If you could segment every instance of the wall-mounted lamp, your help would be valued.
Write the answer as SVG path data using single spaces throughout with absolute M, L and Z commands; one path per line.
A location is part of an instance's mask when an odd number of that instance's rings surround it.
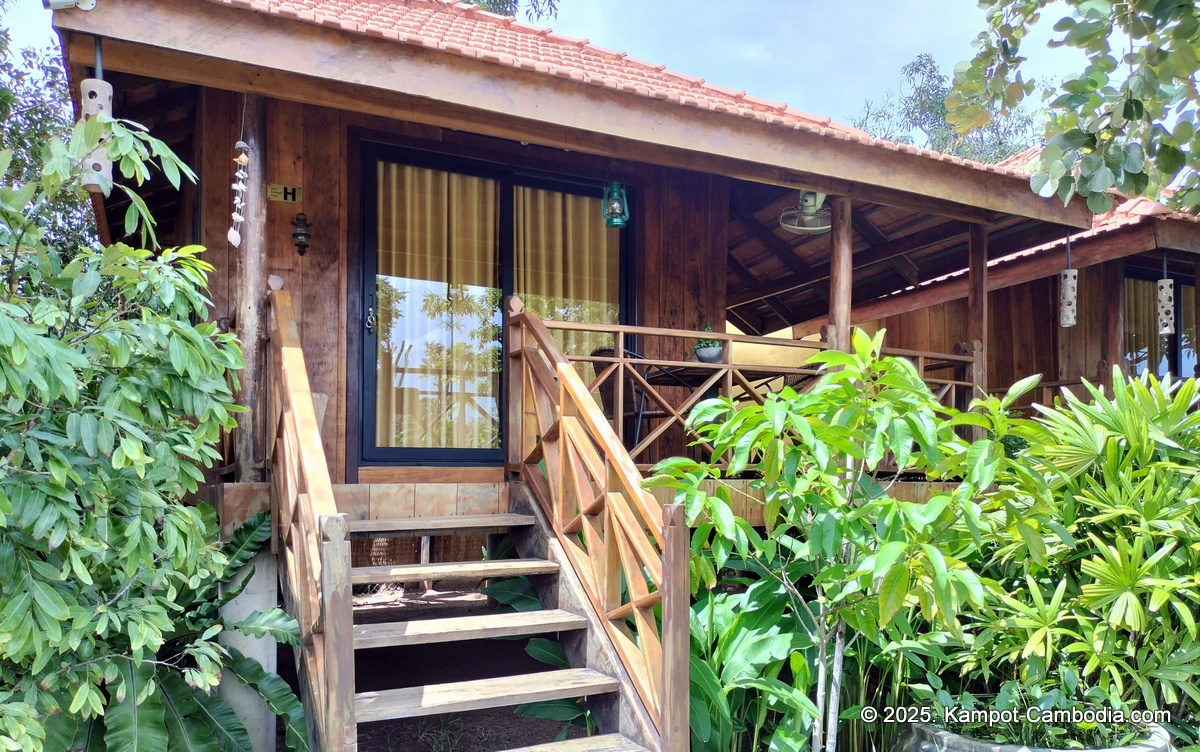
M 305 255 L 312 237 L 310 225 L 304 212 L 298 212 L 292 223 L 292 238 L 300 256 Z
M 626 191 L 623 184 L 623 171 L 618 163 L 613 162 L 609 165 L 603 200 L 602 215 L 608 228 L 622 228 L 626 226 L 629 218 L 629 210 Z M 610 180 L 614 166 L 619 174 L 618 180 Z

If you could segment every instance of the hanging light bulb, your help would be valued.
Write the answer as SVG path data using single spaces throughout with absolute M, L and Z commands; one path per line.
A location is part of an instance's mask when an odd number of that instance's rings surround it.
M 626 191 L 621 180 L 608 180 L 606 175 L 606 185 L 603 199 L 602 216 L 605 220 L 607 228 L 622 228 L 626 226 L 629 219 L 629 209 Z M 621 173 L 620 165 L 614 162 L 609 165 L 609 176 L 614 166 Z
M 1163 270 L 1162 278 L 1157 281 L 1158 322 L 1159 336 L 1169 336 L 1175 334 L 1175 305 L 1174 280 L 1169 278 L 1167 270 L 1167 259 L 1165 252 L 1162 254 Z
M 1071 255 L 1071 241 L 1069 233 L 1066 240 L 1066 252 L 1067 268 L 1060 273 L 1060 327 L 1067 328 L 1075 326 L 1077 321 L 1078 270 L 1072 268 Z

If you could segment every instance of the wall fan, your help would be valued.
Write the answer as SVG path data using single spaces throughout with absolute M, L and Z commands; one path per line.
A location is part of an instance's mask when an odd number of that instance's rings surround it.
M 831 215 L 829 210 L 823 207 L 826 198 L 826 194 L 800 190 L 797 205 L 784 211 L 779 220 L 780 227 L 789 232 L 797 234 L 817 234 L 828 232 L 831 228 Z

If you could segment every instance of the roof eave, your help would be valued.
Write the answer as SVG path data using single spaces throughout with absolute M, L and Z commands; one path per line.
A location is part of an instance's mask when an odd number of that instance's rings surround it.
M 936 213 L 982 222 L 1008 214 L 1082 228 L 1090 227 L 1091 215 L 1079 200 L 1067 206 L 1034 195 L 1023 178 L 846 139 L 845 135 L 816 128 L 788 127 L 759 119 L 710 111 L 519 67 L 519 62 L 485 61 L 448 52 L 210 3 L 181 0 L 102 0 L 93 11 L 58 11 L 53 18 L 58 29 L 156 48 L 186 62 L 175 75 L 190 82 L 309 101 L 321 91 L 288 91 L 296 76 L 342 88 L 361 88 L 432 103 L 429 108 L 409 107 L 405 117 L 424 121 L 469 119 L 483 128 L 522 120 L 538 124 L 541 137 L 526 140 L 659 164 L 656 155 L 671 153 L 674 167 L 684 160 L 690 169 L 786 185 L 800 185 L 877 202 L 911 206 L 920 197 L 947 205 Z M 238 82 L 219 76 L 215 60 L 245 66 Z M 128 71 L 156 76 L 155 65 L 147 59 L 144 70 Z M 334 96 L 311 102 L 344 107 Z M 87 46 L 80 46 L 75 62 L 87 57 Z M 109 68 L 120 69 L 121 60 L 105 59 Z M 954 205 L 980 210 L 954 212 Z

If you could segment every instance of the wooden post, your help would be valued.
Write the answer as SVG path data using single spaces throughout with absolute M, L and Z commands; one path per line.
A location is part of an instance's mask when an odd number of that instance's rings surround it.
M 1106 262 L 1102 269 L 1103 277 L 1103 294 L 1101 300 L 1104 307 L 1102 353 L 1101 367 L 1098 374 L 1100 386 L 1110 385 L 1112 367 L 1117 364 L 1123 373 L 1126 369 L 1124 358 L 1124 274 L 1123 263 L 1120 259 Z M 1072 379 L 1076 376 L 1065 376 L 1060 373 L 1059 379 Z
M 979 343 L 974 354 L 976 359 L 972 371 L 972 382 L 982 394 L 986 395 L 988 388 L 988 315 L 987 282 L 988 232 L 986 226 L 979 224 L 971 224 L 969 233 L 968 254 L 968 340 Z
M 661 752 L 688 752 L 690 745 L 689 695 L 690 688 L 689 665 L 690 656 L 689 633 L 690 601 L 690 537 L 682 505 L 672 504 L 663 507 L 663 556 L 662 619 L 663 683 L 660 699 L 662 743 Z
M 1196 336 L 1200 337 L 1200 258 L 1193 261 L 1194 278 L 1193 283 L 1194 305 L 1194 315 L 1196 320 L 1193 322 L 1195 327 Z M 1180 378 L 1188 378 L 1194 376 L 1200 377 L 1200 361 L 1198 361 L 1193 374 L 1180 374 Z M 1123 296 L 1122 298 L 1122 313 L 1123 311 Z
M 832 233 L 831 237 L 830 322 L 833 328 L 832 348 L 849 352 L 851 339 L 850 335 L 853 279 L 852 250 L 852 226 L 851 199 L 847 197 L 833 197 L 831 205 Z
M 506 384 L 507 416 L 504 428 L 504 443 L 506 450 L 507 473 L 519 475 L 524 458 L 523 429 L 524 410 L 526 406 L 524 368 L 523 361 L 515 356 L 523 347 L 523 337 L 521 325 L 515 318 L 523 310 L 523 301 L 516 295 L 505 298 L 503 303 L 505 336 L 502 359 L 503 379 Z
M 322 603 L 324 635 L 324 669 L 326 710 L 325 721 L 325 738 L 329 745 L 327 752 L 357 752 L 357 725 L 354 706 L 354 671 L 352 593 L 350 578 L 350 545 L 347 539 L 348 527 L 347 514 L 320 516 L 320 540 Z
M 266 106 L 262 96 L 247 93 L 244 108 L 245 140 L 249 146 L 244 213 L 245 220 L 241 229 L 242 242 L 240 248 L 233 250 L 237 257 L 235 291 L 235 329 L 243 350 L 245 366 L 241 374 L 238 402 L 250 409 L 239 417 L 234 449 L 236 481 L 255 482 L 262 479 L 266 441 L 260 392 L 265 373 L 264 318 L 266 281 L 264 260 L 266 236 Z

